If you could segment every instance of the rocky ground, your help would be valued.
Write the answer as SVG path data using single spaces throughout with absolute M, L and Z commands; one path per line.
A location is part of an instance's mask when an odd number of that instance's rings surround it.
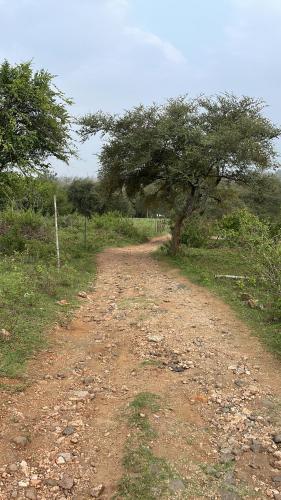
M 158 244 L 157 240 L 141 246 L 107 250 L 98 256 L 98 277 L 89 295 L 81 298 L 81 307 L 70 325 L 59 326 L 51 333 L 51 348 L 43 352 L 30 363 L 25 391 L 18 393 L 1 392 L 0 463 L 0 499 L 62 499 L 123 498 L 118 485 L 125 473 L 123 460 L 126 443 L 138 430 L 126 417 L 127 406 L 141 393 L 159 395 L 160 407 L 148 417 L 157 434 L 151 438 L 148 448 L 158 457 L 162 457 L 175 473 L 175 478 L 167 480 L 167 490 L 161 495 L 155 489 L 146 495 L 128 494 L 126 498 L 182 498 L 195 499 L 199 498 L 233 500 L 241 498 L 268 498 L 281 499 L 281 366 L 249 332 L 229 308 L 207 291 L 188 282 L 176 271 L 156 262 L 150 254 Z M 146 414 L 140 411 L 139 418 L 146 418 Z

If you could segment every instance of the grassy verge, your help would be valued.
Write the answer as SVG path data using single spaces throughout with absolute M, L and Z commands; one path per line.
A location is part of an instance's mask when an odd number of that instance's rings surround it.
M 128 420 L 128 424 L 132 431 L 130 436 L 126 444 L 123 464 L 125 471 L 124 475 L 119 483 L 118 492 L 115 498 L 125 498 L 131 500 L 155 500 L 161 498 L 172 498 L 171 489 L 171 484 L 173 480 L 179 480 L 184 488 L 184 484 L 176 473 L 165 459 L 157 456 L 153 452 L 153 440 L 157 439 L 157 433 L 151 425 L 150 416 L 159 410 L 161 401 L 159 396 L 150 392 L 145 392 L 137 395 L 134 400 L 130 403 L 127 416 Z
M 132 220 L 136 227 L 141 230 L 145 231 L 145 234 L 149 235 L 151 238 L 156 235 L 159 235 L 168 233 L 170 229 L 169 221 L 168 219 L 154 218 L 134 218 Z
M 201 248 L 199 249 L 191 248 L 184 250 L 184 253 L 176 257 L 172 257 L 165 255 L 160 251 L 155 255 L 157 259 L 163 260 L 179 268 L 183 274 L 196 283 L 207 287 L 225 300 L 239 314 L 239 318 L 243 320 L 249 325 L 253 332 L 259 336 L 270 350 L 281 357 L 281 325 L 271 317 L 268 311 L 267 306 L 273 299 L 252 276 L 251 265 L 250 261 L 242 257 L 238 250 L 223 248 Z M 245 280 L 215 279 L 216 274 L 249 276 L 254 279 Z M 248 296 L 254 299 L 250 308 L 249 301 L 242 299 Z
M 4 329 L 8 334 L 2 333 L 0 337 L 0 377 L 21 377 L 24 373 L 26 361 L 39 349 L 45 347 L 47 343 L 46 331 L 57 321 L 63 324 L 68 321 L 78 304 L 77 291 L 88 289 L 95 275 L 95 254 L 107 246 L 118 246 L 145 241 L 151 233 L 146 234 L 146 229 L 124 219 L 112 216 L 99 216 L 88 223 L 87 243 L 85 247 L 83 229 L 85 220 L 74 216 L 60 219 L 61 271 L 57 272 L 54 247 L 53 220 L 40 218 L 33 214 L 29 215 L 28 221 L 26 214 L 9 214 L 1 222 L 0 246 L 2 250 L 0 265 L 1 282 L 0 287 L 0 330 Z

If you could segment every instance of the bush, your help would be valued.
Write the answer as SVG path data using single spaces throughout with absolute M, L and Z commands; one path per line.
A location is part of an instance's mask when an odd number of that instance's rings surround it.
M 189 219 L 184 228 L 181 238 L 181 243 L 189 247 L 196 248 L 200 248 L 209 246 L 212 233 L 212 226 L 207 220 L 200 216 L 194 216 L 190 219 Z
M 269 238 L 260 242 L 260 244 L 255 246 L 252 251 L 253 266 L 258 276 L 267 290 L 274 299 L 271 304 L 269 304 L 271 310 L 273 314 L 277 319 L 281 319 L 281 233 L 275 238 Z
M 51 232 L 43 216 L 30 210 L 26 211 L 13 211 L 9 210 L 0 213 L 0 251 L 4 254 L 10 255 L 16 252 L 25 253 L 36 257 L 41 256 L 43 257 L 50 254 L 51 249 L 49 244 L 51 240 Z
M 246 209 L 244 208 L 236 211 L 223 217 L 219 224 L 220 235 L 225 242 L 231 246 L 251 247 L 258 244 L 269 237 L 270 228 L 268 223 L 262 221 L 255 215 Z
M 270 296 L 274 298 L 268 306 L 275 317 L 281 318 L 281 233 L 276 230 L 273 231 L 268 223 L 261 220 L 246 209 L 242 209 L 224 217 L 220 224 L 221 230 L 227 242 L 232 246 L 237 246 L 242 248 L 242 254 L 244 258 L 250 265 L 253 274 L 263 288 Z

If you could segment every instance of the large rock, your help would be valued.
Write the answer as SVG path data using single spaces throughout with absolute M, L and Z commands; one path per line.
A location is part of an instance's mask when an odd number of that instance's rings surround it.
M 17 436 L 13 438 L 12 441 L 15 445 L 21 448 L 25 448 L 28 444 L 29 443 L 29 439 L 25 436 Z
M 65 436 L 69 436 L 75 433 L 75 430 L 73 426 L 68 426 L 63 430 L 62 434 Z
M 163 336 L 159 335 L 152 335 L 148 337 L 148 341 L 150 342 L 157 343 L 161 342 L 163 340 Z
M 169 488 L 172 493 L 179 493 L 185 490 L 185 486 L 184 482 L 180 479 L 174 479 L 169 482 Z
M 62 478 L 59 482 L 58 484 L 60 488 L 66 490 L 70 491 L 72 489 L 74 485 L 74 481 L 73 477 L 68 475 L 69 474 L 64 474 Z
M 281 475 L 274 475 L 276 476 L 272 476 L 272 481 L 275 483 L 281 484 Z
M 281 444 L 281 433 L 277 433 L 273 435 L 273 441 L 277 444 Z
M 73 392 L 73 396 L 69 399 L 72 401 L 82 401 L 86 400 L 89 396 L 89 392 L 87 391 L 82 391 L 78 390 L 80 391 L 75 391 Z
M 37 498 L 37 493 L 35 488 L 27 488 L 25 495 L 27 499 L 32 500 L 37 500 L 38 496 Z
M 5 329 L 1 329 L 0 332 L 0 338 L 5 341 L 10 340 L 12 335 L 10 332 Z

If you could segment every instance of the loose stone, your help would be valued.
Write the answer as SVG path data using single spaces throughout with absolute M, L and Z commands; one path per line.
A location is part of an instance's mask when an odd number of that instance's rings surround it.
M 96 498 L 100 497 L 100 495 L 104 492 L 105 486 L 102 484 L 101 484 L 97 486 L 92 489 L 90 495 L 91 493 L 91 497 Z
M 37 493 L 35 488 L 28 488 L 26 491 L 25 495 L 27 499 L 32 500 L 37 500 Z
M 70 476 L 66 474 L 64 474 L 62 478 L 59 482 L 58 485 L 59 485 L 61 489 L 70 490 L 73 488 L 74 484 L 74 479 Z
M 16 437 L 12 439 L 12 442 L 19 447 L 21 447 L 23 448 L 27 446 L 29 441 L 27 437 L 25 436 L 16 436 Z

